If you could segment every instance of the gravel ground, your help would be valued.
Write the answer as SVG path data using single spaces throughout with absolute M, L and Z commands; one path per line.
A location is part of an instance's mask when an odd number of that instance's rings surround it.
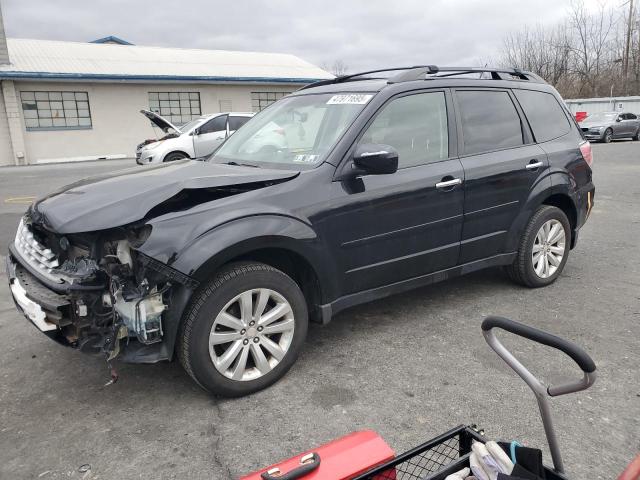
M 571 478 L 613 479 L 640 449 L 640 207 L 640 142 L 618 142 L 594 146 L 596 195 L 594 210 L 559 281 L 546 289 L 529 290 L 511 284 L 499 270 L 489 270 L 345 311 L 326 327 L 311 327 L 305 351 L 288 375 L 272 388 L 243 399 L 217 400 L 197 388 L 177 364 L 121 365 L 119 383 L 105 387 L 109 375 L 102 359 L 85 356 L 49 341 L 15 311 L 7 287 L 0 287 L 0 478 L 22 479 L 43 478 L 123 479 L 146 478 L 230 479 L 358 429 L 371 428 L 379 432 L 399 453 L 461 423 L 478 423 L 492 439 L 516 439 L 538 447 L 546 444 L 534 397 L 524 384 L 485 344 L 478 325 L 486 314 L 498 314 L 525 322 L 578 342 L 592 355 L 598 366 L 598 381 L 589 391 L 554 399 L 552 405 L 565 462 Z M 27 199 L 91 174 L 129 166 L 133 161 L 0 169 L 0 245 L 5 251 Z M 506 344 L 540 377 L 552 383 L 580 376 L 572 362 L 554 350 L 504 336 Z M 89 464 L 90 470 L 81 474 L 79 466 Z

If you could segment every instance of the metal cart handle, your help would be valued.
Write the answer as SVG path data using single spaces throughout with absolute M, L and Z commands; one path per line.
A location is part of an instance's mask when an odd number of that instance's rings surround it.
M 552 397 L 588 389 L 596 380 L 596 368 L 595 364 L 588 354 L 575 344 L 545 332 L 509 319 L 495 316 L 489 316 L 483 321 L 481 326 L 485 339 L 489 345 L 527 384 L 535 394 L 539 407 L 555 470 L 560 473 L 565 473 L 559 447 L 553 426 L 547 394 Z M 511 354 L 497 338 L 493 329 L 500 328 L 509 332 L 562 351 L 572 358 L 585 373 L 582 379 L 562 385 L 545 387 L 520 361 Z

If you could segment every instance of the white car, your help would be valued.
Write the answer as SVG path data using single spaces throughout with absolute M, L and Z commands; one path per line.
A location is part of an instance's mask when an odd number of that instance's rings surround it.
M 204 115 L 179 127 L 174 125 L 164 118 L 154 112 L 146 110 L 141 110 L 142 114 L 146 116 L 152 123 L 163 131 L 167 135 L 157 140 L 148 140 L 138 145 L 136 151 L 136 162 L 141 165 L 166 162 L 187 158 L 197 158 L 209 155 L 227 138 L 250 119 L 255 113 L 239 112 L 227 112 Z

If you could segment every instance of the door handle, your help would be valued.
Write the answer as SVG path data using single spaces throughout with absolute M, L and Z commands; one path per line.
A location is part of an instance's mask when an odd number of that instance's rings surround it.
M 462 184 L 462 179 L 458 178 L 453 179 L 439 182 L 435 184 L 435 187 L 439 189 L 447 188 Z
M 538 168 L 543 166 L 545 164 L 541 161 L 533 161 L 528 164 L 527 164 L 525 168 L 529 170 L 534 170 Z

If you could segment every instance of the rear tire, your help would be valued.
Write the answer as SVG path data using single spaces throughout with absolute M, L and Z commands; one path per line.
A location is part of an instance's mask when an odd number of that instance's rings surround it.
M 164 158 L 163 162 L 170 162 L 188 158 L 188 156 L 182 152 L 172 152 L 168 154 Z
M 296 360 L 306 337 L 308 326 L 308 316 L 305 298 L 297 284 L 283 272 L 265 264 L 249 262 L 241 262 L 228 265 L 216 274 L 213 279 L 196 292 L 183 318 L 176 346 L 179 360 L 186 371 L 201 387 L 213 394 L 228 397 L 237 397 L 247 395 L 268 387 L 284 376 Z
M 571 242 L 571 230 L 569 221 L 564 212 L 556 207 L 544 205 L 538 208 L 529 221 L 521 238 L 516 258 L 512 264 L 506 268 L 507 273 L 514 282 L 532 288 L 544 287 L 554 282 L 561 273 L 568 259 Z
M 612 141 L 613 135 L 612 130 L 609 128 L 607 128 L 604 133 L 603 136 L 603 140 L 602 138 L 603 143 L 609 143 Z

